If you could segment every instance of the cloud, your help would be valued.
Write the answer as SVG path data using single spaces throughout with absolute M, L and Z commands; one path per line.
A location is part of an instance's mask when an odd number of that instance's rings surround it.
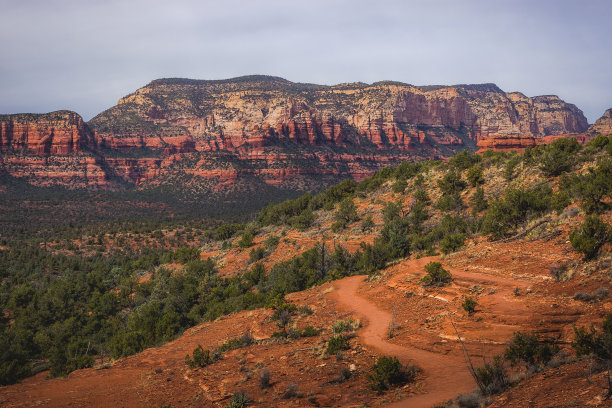
M 446 0 L 410 1 L 326 1 L 294 2 L 270 0 L 246 1 L 93 1 L 89 0 L 27 1 L 4 0 L 0 20 L 0 40 L 3 44 L 0 65 L 0 112 L 34 111 L 40 112 L 63 108 L 76 110 L 87 119 L 116 103 L 117 99 L 159 77 L 183 77 L 217 79 L 255 73 L 281 76 L 293 81 L 329 84 L 355 81 L 372 82 L 388 79 L 423 85 L 494 82 L 507 91 L 519 90 L 528 95 L 556 94 L 581 108 L 592 122 L 611 106 L 612 72 L 609 68 L 612 58 L 608 43 L 612 30 L 607 20 L 612 8 L 610 1 L 462 1 Z

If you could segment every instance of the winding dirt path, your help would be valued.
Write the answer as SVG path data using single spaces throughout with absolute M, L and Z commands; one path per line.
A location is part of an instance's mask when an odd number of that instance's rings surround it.
M 443 355 L 411 347 L 405 347 L 393 344 L 385 340 L 389 324 L 391 320 L 391 313 L 381 310 L 373 303 L 358 295 L 357 291 L 366 276 L 355 276 L 336 281 L 334 285 L 336 289 L 335 296 L 342 305 L 367 321 L 367 325 L 358 333 L 363 343 L 374 348 L 383 354 L 395 356 L 404 364 L 409 363 L 418 365 L 423 371 L 426 378 L 424 384 L 426 394 L 416 395 L 387 406 L 391 407 L 431 407 L 455 397 L 460 393 L 468 392 L 474 389 L 476 385 L 470 374 L 462 357 L 451 355 Z

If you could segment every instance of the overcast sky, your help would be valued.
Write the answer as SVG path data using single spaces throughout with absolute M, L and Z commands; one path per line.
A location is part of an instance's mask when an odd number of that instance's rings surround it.
M 441 1 L 277 0 L 171 0 L 0 0 L 0 113 L 39 112 L 66 109 L 77 111 L 87 120 L 116 103 L 117 99 L 160 77 L 185 77 L 199 79 L 219 79 L 251 74 L 266 74 L 280 76 L 292 81 L 331 84 L 344 82 L 394 80 L 420 85 L 494 82 L 505 91 L 521 91 L 528 96 L 555 94 L 581 108 L 592 124 L 612 103 L 612 0 Z

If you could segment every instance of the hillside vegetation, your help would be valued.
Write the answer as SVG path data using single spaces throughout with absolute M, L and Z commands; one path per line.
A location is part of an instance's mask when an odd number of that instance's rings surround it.
M 0 335 L 0 384 L 11 384 L 42 370 L 50 369 L 51 376 L 62 376 L 74 370 L 94 366 L 101 357 L 121 358 L 175 339 L 189 327 L 239 311 L 263 308 L 273 309 L 282 329 L 277 337 L 291 337 L 283 313 L 294 316 L 297 310 L 286 299 L 287 295 L 355 274 L 375 277 L 404 260 L 451 254 L 482 240 L 507 242 L 567 237 L 580 259 L 558 265 L 553 273 L 555 281 L 564 282 L 610 268 L 612 185 L 612 138 L 600 136 L 583 146 L 572 139 L 559 139 L 550 144 L 527 150 L 524 154 L 487 151 L 482 156 L 463 151 L 446 162 L 431 161 L 388 167 L 359 183 L 347 180 L 318 194 L 308 195 L 263 208 L 252 222 L 242 224 L 220 223 L 133 231 L 118 227 L 112 233 L 79 231 L 79 236 L 48 237 L 45 243 L 34 240 L 4 238 L 0 252 L 0 306 L 3 311 Z M 439 271 L 422 278 L 425 286 L 443 285 L 451 280 Z M 217 351 L 221 354 L 251 340 L 243 339 Z M 318 335 L 317 327 L 291 336 Z M 478 306 L 467 302 L 470 312 L 470 316 Z

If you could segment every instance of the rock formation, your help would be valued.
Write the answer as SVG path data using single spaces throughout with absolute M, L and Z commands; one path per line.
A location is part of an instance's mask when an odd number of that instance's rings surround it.
M 40 156 L 63 155 L 82 152 L 84 150 L 92 147 L 92 134 L 79 115 L 70 111 L 59 111 L 43 114 L 32 114 L 0 115 L 0 150 L 4 153 L 18 152 Z
M 606 110 L 602 117 L 599 118 L 594 124 L 589 127 L 589 133 L 593 135 L 601 134 L 606 135 L 612 135 L 612 108 Z
M 538 137 L 563 133 L 578 133 L 587 131 L 588 123 L 580 110 L 554 96 L 527 97 L 519 93 L 505 93 L 493 84 L 423 87 L 391 82 L 382 82 L 369 85 L 360 83 L 329 86 L 298 84 L 274 77 L 253 76 L 219 81 L 202 81 L 183 79 L 164 79 L 155 81 L 120 100 L 116 106 L 100 114 L 89 122 L 100 145 L 126 149 L 133 148 L 172 149 L 178 152 L 228 150 L 275 145 L 285 140 L 299 144 L 341 147 L 356 145 L 362 147 L 375 146 L 377 150 L 396 149 L 410 151 L 429 140 L 448 145 L 464 145 L 463 135 L 476 142 L 493 134 L 517 134 Z
M 288 189 L 310 189 L 323 177 L 361 179 L 382 167 L 403 160 L 443 158 L 463 149 L 475 150 L 477 141 L 482 148 L 523 148 L 555 135 L 586 132 L 588 125 L 580 109 L 553 96 L 527 97 L 519 92 L 505 93 L 493 84 L 445 86 L 414 86 L 397 82 L 355 83 L 328 86 L 295 83 L 276 77 L 251 76 L 226 80 L 208 81 L 181 79 L 158 79 L 120 100 L 117 105 L 101 113 L 86 124 L 75 112 L 62 111 L 39 115 L 0 115 L 0 152 L 4 172 L 40 185 L 59 184 L 74 187 L 118 188 L 125 184 L 147 188 L 161 184 L 182 188 L 186 185 L 206 184 L 208 189 L 221 190 L 250 176 L 267 184 Z

